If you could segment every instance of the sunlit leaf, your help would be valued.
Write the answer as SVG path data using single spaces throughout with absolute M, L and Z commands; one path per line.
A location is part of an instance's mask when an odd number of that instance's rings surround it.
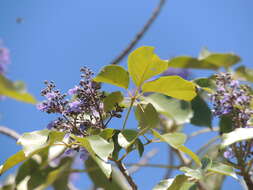
M 22 150 L 18 152 L 7 159 L 4 164 L 0 166 L 0 174 L 1 176 L 4 172 L 13 167 L 21 162 L 22 162 L 27 159 L 25 156 L 24 152 Z
M 138 136 L 137 137 L 138 133 L 138 132 L 134 130 L 126 130 L 122 131 L 122 132 L 118 134 L 118 144 L 122 147 L 126 149 L 131 145 L 132 145 Z
M 95 135 L 87 137 L 87 139 L 91 147 L 95 153 L 97 155 L 103 160 L 107 162 L 109 156 L 113 151 L 114 147 L 112 142 L 110 143 L 106 141 L 106 140 L 101 137 L 97 135 Z
M 173 58 L 170 60 L 169 61 L 169 67 L 178 68 L 195 69 L 208 69 L 215 70 L 219 68 L 218 66 L 210 62 L 202 60 L 188 56 L 180 56 Z
M 36 102 L 35 98 L 33 96 L 26 92 L 26 91 L 23 84 L 21 85 L 20 86 L 21 82 L 18 82 L 14 83 L 8 79 L 6 78 L 2 75 L 0 75 L 0 95 L 6 96 L 14 99 L 20 101 L 28 103 L 35 104 Z
M 247 68 L 245 66 L 241 66 L 236 69 L 234 75 L 233 73 L 233 77 L 237 79 L 244 80 L 248 81 L 253 82 L 253 69 Z
M 98 135 L 107 140 L 111 138 L 112 138 L 112 137 L 116 131 L 114 129 L 110 128 L 108 128 L 104 129 L 103 131 L 100 131 L 102 132 Z
M 131 189 L 126 180 L 124 176 L 118 171 L 114 169 L 113 168 L 111 178 L 109 181 L 108 178 L 99 167 L 95 161 L 91 158 L 89 158 L 85 163 L 86 168 L 88 172 L 88 174 L 91 179 L 96 187 L 99 188 L 99 187 L 104 189 L 105 190 L 131 190 Z
M 138 121 L 139 121 L 139 125 L 141 129 L 147 128 L 147 129 L 156 127 L 158 125 L 159 121 L 159 119 L 158 114 L 156 110 L 151 103 L 148 103 L 145 107 L 140 105 L 139 104 L 136 108 L 135 115 Z
M 108 95 L 104 100 L 104 111 L 106 112 L 110 111 L 114 108 L 115 104 L 122 102 L 124 98 L 123 97 L 123 96 L 120 91 L 115 91 L 117 92 L 113 92 Z
M 166 77 L 161 77 L 153 81 L 148 82 L 143 85 L 143 92 L 155 92 L 163 94 L 171 97 L 188 101 L 192 100 L 197 94 L 196 93 L 195 84 L 182 78 L 178 76 L 164 76 Z
M 178 132 L 171 133 L 167 133 L 162 135 L 158 133 L 158 132 L 153 129 L 152 128 L 152 132 L 155 137 L 167 143 L 174 148 L 179 150 L 185 153 L 193 159 L 197 164 L 201 166 L 201 162 L 197 155 L 189 149 L 183 145 L 185 143 L 186 139 L 186 135 L 182 133 L 176 133 Z
M 190 190 L 190 188 L 195 184 L 187 181 L 188 177 L 184 175 L 179 175 L 175 177 L 177 178 L 172 178 L 163 180 L 158 183 L 153 189 L 154 190 Z
M 129 75 L 127 71 L 122 67 L 117 65 L 111 65 L 103 67 L 99 74 L 93 79 L 94 81 L 99 82 L 108 83 L 117 86 L 127 89 L 128 88 L 129 80 Z
M 238 128 L 233 131 L 229 133 L 223 134 L 222 137 L 223 140 L 221 144 L 221 148 L 224 148 L 236 142 L 239 142 L 245 140 L 252 139 L 253 137 L 253 128 Z
M 183 174 L 189 177 L 196 180 L 200 180 L 202 178 L 202 174 L 203 175 L 201 170 L 199 169 L 192 169 L 188 167 L 182 167 L 179 169 L 185 173 Z
M 137 87 L 140 87 L 143 83 L 145 81 L 156 75 L 157 75 L 163 72 L 168 68 L 168 64 L 167 61 L 164 61 L 159 58 L 155 53 L 154 55 L 154 47 L 152 47 L 144 46 L 137 49 L 130 54 L 128 58 L 128 67 L 129 73 L 133 80 L 133 81 Z
M 235 172 L 233 167 L 227 165 L 219 162 L 212 162 L 211 168 L 210 166 L 207 170 L 212 172 L 224 175 L 230 176 L 236 179 L 238 179 L 238 178 Z
M 174 120 L 176 124 L 181 125 L 179 124 L 189 123 L 191 118 L 193 115 L 193 114 L 190 103 L 185 101 L 169 98 L 163 95 L 155 93 L 152 94 L 146 97 L 144 97 L 144 103 L 152 103 L 152 104 L 158 112 L 165 115 L 170 118 Z

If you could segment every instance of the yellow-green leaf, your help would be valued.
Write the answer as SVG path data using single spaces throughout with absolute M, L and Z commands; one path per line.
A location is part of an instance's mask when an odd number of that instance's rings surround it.
M 99 74 L 93 79 L 96 82 L 100 82 L 107 83 L 120 87 L 127 89 L 128 88 L 129 80 L 129 75 L 127 71 L 122 67 L 117 65 L 111 65 L 103 67 Z
M 161 77 L 153 81 L 148 82 L 143 85 L 143 92 L 155 92 L 163 94 L 171 97 L 188 101 L 192 100 L 197 94 L 196 93 L 195 84 L 182 78 L 178 76 L 164 76 L 166 77 Z
M 159 58 L 155 53 L 154 55 L 154 47 L 144 46 L 137 49 L 130 54 L 128 58 L 128 67 L 129 73 L 133 80 L 133 81 L 137 87 L 140 87 L 143 83 L 145 81 L 156 75 L 157 75 L 163 72 L 168 68 L 168 64 L 167 61 L 164 61 Z
M 14 83 L 6 78 L 2 75 L 0 75 L 0 95 L 6 96 L 14 99 L 20 101 L 28 103 L 35 104 L 36 102 L 35 98 L 33 96 L 26 92 L 25 88 L 24 87 L 23 82 L 21 85 L 21 82 L 16 82 Z
M 19 163 L 22 162 L 27 159 L 25 156 L 24 152 L 22 150 L 18 152 L 7 159 L 4 164 L 0 166 L 0 175 L 4 173 L 6 171 Z

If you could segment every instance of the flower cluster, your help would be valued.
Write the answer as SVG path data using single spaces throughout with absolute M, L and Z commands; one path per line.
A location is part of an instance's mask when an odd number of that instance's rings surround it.
M 89 69 L 85 67 L 81 69 L 82 75 L 79 84 L 68 90 L 67 94 L 62 94 L 58 89 L 57 91 L 53 82 L 46 81 L 45 83 L 47 87 L 41 91 L 41 95 L 47 99 L 36 105 L 38 109 L 49 114 L 54 113 L 62 115 L 56 119 L 48 124 L 47 128 L 51 130 L 55 130 L 64 132 L 69 135 L 70 134 L 81 137 L 89 136 L 93 129 L 94 130 L 105 129 L 109 121 L 114 117 L 120 117 L 123 110 L 123 108 L 116 104 L 113 110 L 106 112 L 104 110 L 103 101 L 106 96 L 101 90 L 101 86 L 97 83 L 92 80 L 93 72 Z M 87 157 L 83 154 L 87 151 L 82 148 L 77 146 L 73 146 L 66 152 L 68 153 L 74 150 L 82 153 L 81 158 Z M 66 98 L 70 95 L 69 99 Z M 106 124 L 104 121 L 107 120 Z
M 247 127 L 248 122 L 251 117 L 253 113 L 252 108 L 251 110 L 250 106 L 252 99 L 252 95 L 251 95 L 249 87 L 245 85 L 241 85 L 240 86 L 239 81 L 235 80 L 232 79 L 231 74 L 227 73 L 222 73 L 218 75 L 216 75 L 216 82 L 217 88 L 216 93 L 212 95 L 212 101 L 214 105 L 214 109 L 213 111 L 214 115 L 218 116 L 227 115 L 231 117 L 233 122 L 233 126 L 234 130 L 236 128 Z
M 253 114 L 253 110 L 251 108 L 252 94 L 251 96 L 250 88 L 246 85 L 240 85 L 238 80 L 233 80 L 230 73 L 221 73 L 216 76 L 216 87 L 217 85 L 216 93 L 213 94 L 211 98 L 214 106 L 213 112 L 215 116 L 228 116 L 232 121 L 232 129 L 249 127 L 249 121 Z M 236 156 L 235 151 L 239 150 L 244 153 L 243 157 L 246 158 L 252 156 L 250 149 L 252 142 L 241 142 L 240 146 L 237 147 L 237 143 L 234 147 L 228 147 L 224 154 L 223 154 L 226 159 L 230 159 Z

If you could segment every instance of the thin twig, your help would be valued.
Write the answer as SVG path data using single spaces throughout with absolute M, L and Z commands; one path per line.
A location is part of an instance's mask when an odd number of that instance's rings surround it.
M 140 169 L 140 167 L 148 163 L 151 158 L 155 156 L 158 152 L 158 150 L 157 149 L 153 149 L 150 151 L 142 157 L 138 163 L 137 164 L 139 165 L 134 165 L 128 169 L 129 174 L 130 174 L 134 173 Z
M 8 136 L 16 140 L 17 140 L 22 136 L 15 131 L 15 130 L 2 126 L 0 126 L 0 133 Z
M 187 140 L 189 140 L 194 137 L 199 135 L 202 134 L 209 132 L 215 132 L 219 131 L 219 127 L 213 127 L 215 128 L 210 129 L 212 128 L 206 128 L 196 131 L 192 133 L 188 136 Z
M 136 190 L 138 189 L 136 184 L 135 183 L 132 178 L 127 171 L 124 165 L 121 161 L 115 161 L 116 164 L 118 168 L 124 176 L 128 182 L 129 184 L 132 188 L 132 190 Z
M 154 22 L 161 11 L 164 4 L 165 4 L 166 0 L 160 0 L 158 5 L 154 10 L 151 16 L 144 26 L 143 27 L 136 35 L 134 38 L 124 50 L 110 63 L 113 64 L 119 64 L 122 59 L 132 50 L 137 43 L 144 35 L 150 27 L 153 22 Z
M 174 164 L 175 158 L 174 160 L 175 156 L 174 158 L 174 153 L 172 149 L 172 148 L 169 147 L 168 154 L 168 165 L 174 165 Z M 170 178 L 171 174 L 172 174 L 173 168 L 168 168 L 165 174 L 164 179 L 166 179 Z
M 169 168 L 174 169 L 178 169 L 184 165 L 173 166 L 175 165 L 156 164 L 152 164 L 148 163 L 144 164 L 132 163 L 128 163 L 124 165 L 129 166 L 133 166 L 146 167 L 161 168 L 166 168 L 164 169 Z

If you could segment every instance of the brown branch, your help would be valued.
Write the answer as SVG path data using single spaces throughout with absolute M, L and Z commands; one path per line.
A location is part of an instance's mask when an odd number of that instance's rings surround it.
M 14 140 L 18 140 L 20 138 L 20 134 L 19 134 L 15 131 L 9 128 L 2 126 L 0 126 L 0 133 L 10 137 L 14 139 Z
M 128 182 L 129 184 L 132 188 L 132 190 L 136 190 L 138 189 L 136 184 L 135 183 L 132 178 L 127 171 L 124 165 L 121 161 L 115 161 L 115 162 L 117 166 Z
M 165 4 L 166 0 L 160 0 L 158 5 L 154 10 L 151 16 L 144 26 L 143 27 L 136 35 L 134 38 L 124 50 L 110 63 L 113 64 L 119 64 L 122 59 L 131 51 L 138 42 L 144 35 L 150 27 L 152 24 L 154 22 L 161 11 L 164 4 Z

